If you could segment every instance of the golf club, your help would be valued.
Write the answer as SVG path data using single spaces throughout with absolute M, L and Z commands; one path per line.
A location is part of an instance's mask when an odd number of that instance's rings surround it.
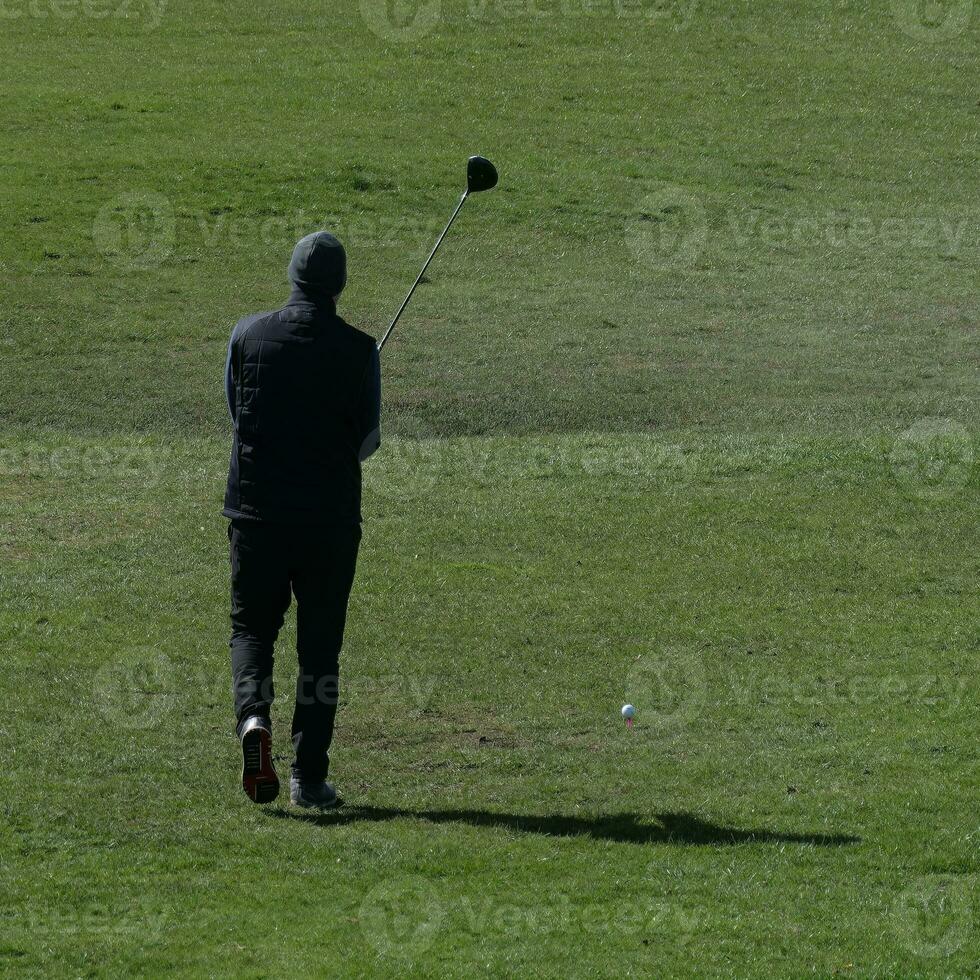
M 487 158 L 475 155 L 469 158 L 467 164 L 467 185 L 447 224 L 435 243 L 419 274 L 388 328 L 377 345 L 379 351 L 383 348 L 433 258 L 470 193 L 481 192 L 492 188 L 497 184 L 498 174 L 493 164 Z

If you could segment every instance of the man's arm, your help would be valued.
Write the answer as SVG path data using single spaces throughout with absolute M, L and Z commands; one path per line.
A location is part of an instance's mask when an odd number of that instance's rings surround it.
M 361 429 L 363 436 L 358 459 L 363 462 L 373 454 L 380 446 L 381 381 L 380 355 L 375 347 L 366 372 L 361 407 Z
M 239 343 L 248 326 L 256 318 L 250 317 L 238 322 L 233 329 L 229 342 L 225 370 L 225 391 L 229 412 L 233 423 L 237 423 L 236 406 L 236 380 L 234 374 L 234 366 L 233 361 L 235 345 Z
M 235 399 L 234 382 L 232 368 L 232 358 L 233 346 L 235 338 L 235 331 L 233 331 L 228 347 L 225 371 L 225 392 L 230 415 L 234 423 L 235 419 Z

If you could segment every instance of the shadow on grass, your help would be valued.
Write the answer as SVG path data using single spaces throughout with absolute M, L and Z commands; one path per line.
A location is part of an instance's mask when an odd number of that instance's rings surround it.
M 318 813 L 288 809 L 269 810 L 273 817 L 299 820 L 323 826 L 337 826 L 361 822 L 379 822 L 402 818 L 422 820 L 434 823 L 458 823 L 559 837 L 588 837 L 599 840 L 639 844 L 722 845 L 759 843 L 837 846 L 859 843 L 861 838 L 841 834 L 787 833 L 764 829 L 746 829 L 722 826 L 686 813 L 661 813 L 641 822 L 637 815 L 629 813 L 614 814 L 592 818 L 560 815 L 542 816 L 512 814 L 473 810 L 413 810 L 365 806 Z

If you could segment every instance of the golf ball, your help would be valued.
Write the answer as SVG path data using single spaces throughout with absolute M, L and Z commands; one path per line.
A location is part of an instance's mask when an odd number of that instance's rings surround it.
M 622 716 L 627 719 L 633 718 L 636 710 L 634 706 L 630 704 L 627 704 L 622 707 L 621 712 Z

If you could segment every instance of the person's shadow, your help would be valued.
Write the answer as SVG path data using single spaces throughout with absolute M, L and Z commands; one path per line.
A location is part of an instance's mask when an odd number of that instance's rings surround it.
M 434 823 L 461 823 L 479 827 L 499 828 L 556 837 L 581 837 L 635 844 L 714 845 L 763 843 L 838 846 L 859 843 L 860 837 L 840 834 L 782 832 L 758 828 L 738 828 L 719 825 L 687 813 L 658 813 L 642 820 L 634 813 L 622 813 L 593 817 L 554 815 L 537 816 L 462 809 L 432 810 L 416 810 L 362 806 L 317 813 L 278 808 L 267 812 L 273 817 L 299 820 L 327 827 L 363 822 L 379 822 L 401 818 L 422 820 Z

